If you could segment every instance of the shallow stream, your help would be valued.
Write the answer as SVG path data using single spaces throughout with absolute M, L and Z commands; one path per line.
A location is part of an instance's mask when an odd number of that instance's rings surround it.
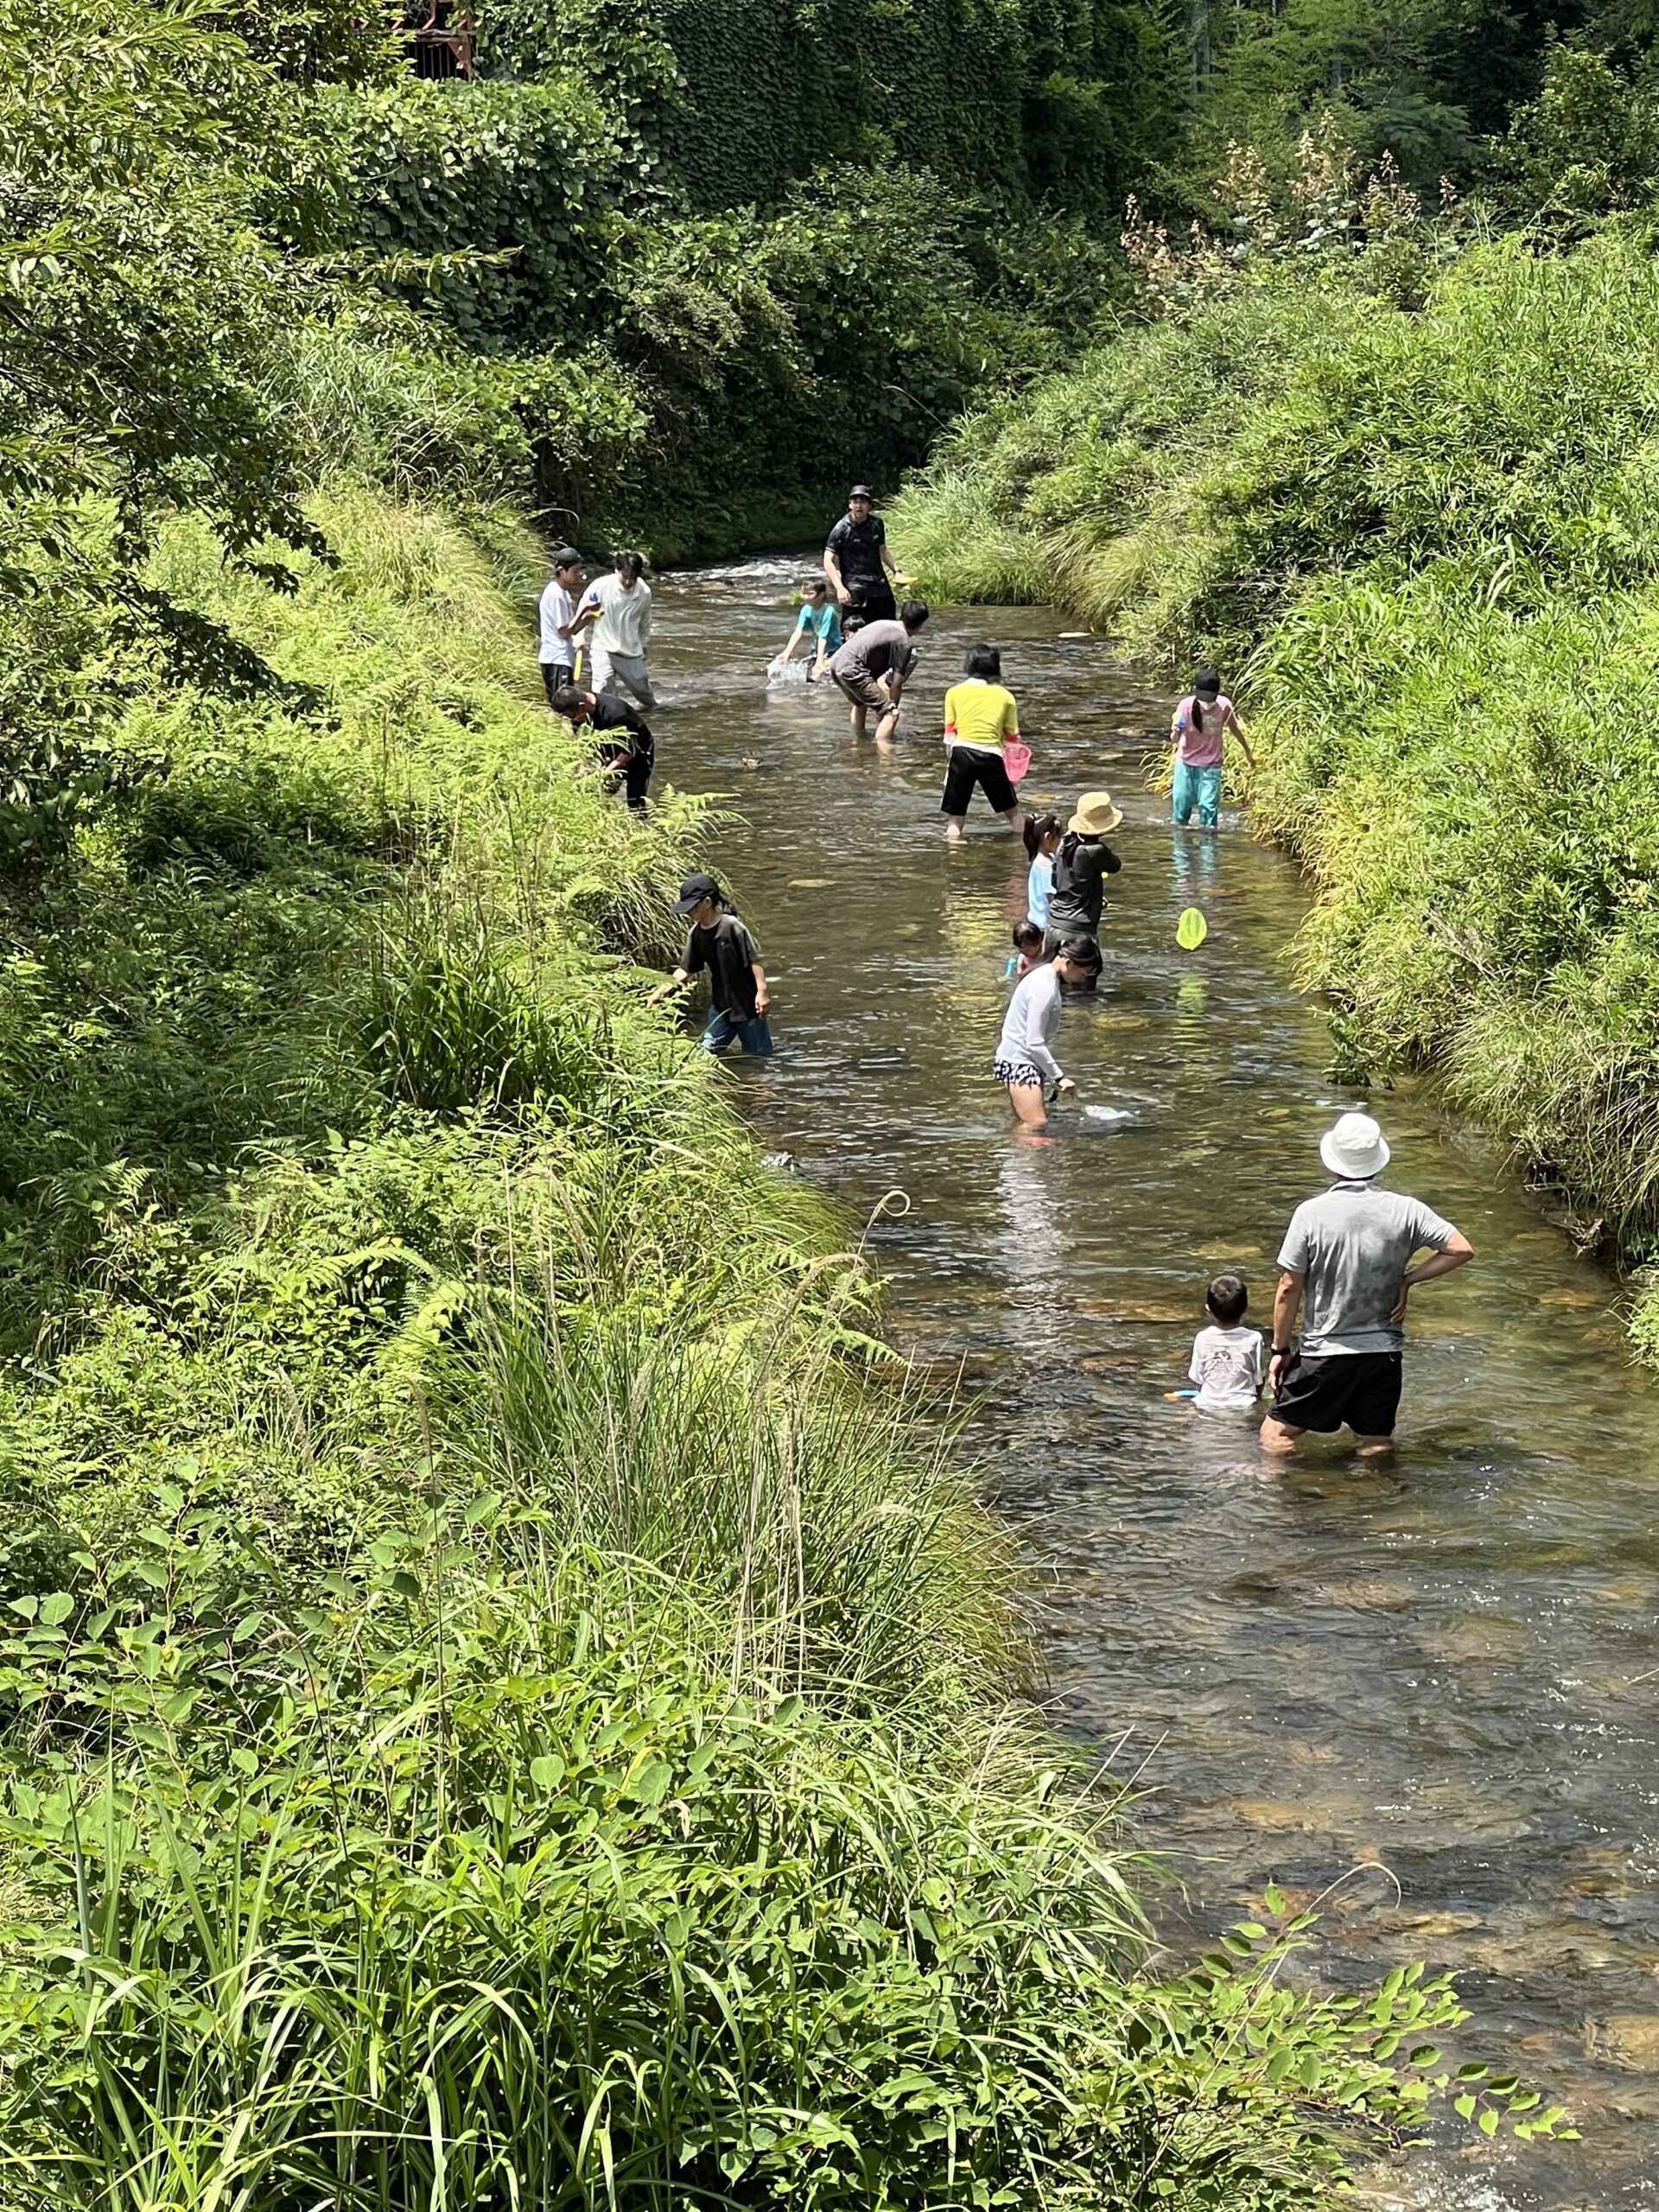
M 777 1061 L 734 1069 L 760 1139 L 865 1216 L 893 1190 L 909 1203 L 872 1232 L 890 1287 L 888 1329 L 907 1352 L 964 1366 L 983 1402 L 972 1433 L 1046 1589 L 1058 1722 L 1147 1790 L 1140 1822 L 1184 1878 L 1160 1916 L 1173 1946 L 1241 1915 L 1270 1878 L 1325 1906 L 1319 1971 L 1341 1983 L 1414 1956 L 1457 1969 L 1490 2056 L 1573 2104 L 1585 2141 L 1517 2152 L 1462 2133 L 1378 2181 L 1384 2201 L 1460 2207 L 1633 2208 L 1659 2202 L 1659 1780 L 1655 1719 L 1659 1690 L 1659 1390 L 1625 1361 L 1611 1278 L 1577 1255 L 1493 1146 L 1413 1093 L 1362 1096 L 1331 1081 L 1325 1019 L 1293 989 L 1287 951 L 1306 903 L 1294 868 L 1228 817 L 1217 836 L 1173 831 L 1140 766 L 1169 705 L 1047 610 L 965 610 L 934 617 L 896 753 L 856 748 L 830 687 L 766 687 L 764 663 L 787 635 L 796 565 L 761 562 L 658 585 L 658 781 L 728 795 L 753 825 L 727 836 L 718 855 L 774 977 Z M 1249 1426 L 1175 1404 L 1208 1278 L 1225 1266 L 1246 1275 L 1256 1325 L 1268 1325 L 1280 1232 L 1294 1203 L 1324 1185 L 1314 1143 L 1339 1109 L 1376 1110 L 1395 1148 L 1390 1178 L 1456 1221 L 1477 1247 L 1477 1264 L 1414 1294 L 1398 1456 L 1382 1467 L 1315 1441 L 1290 1468 L 1262 1468 Z M 1001 1018 L 1010 924 L 1024 912 L 1025 855 L 976 798 L 965 849 L 942 842 L 939 702 L 968 642 L 999 641 L 1035 758 L 1027 789 L 1039 804 L 1108 786 L 1125 810 L 1097 1001 L 1068 1007 L 1057 1050 L 1098 1117 L 1060 1109 L 1050 1146 L 1018 1144 L 988 1065 Z M 1177 949 L 1176 916 L 1196 903 L 1211 927 L 1198 953 Z

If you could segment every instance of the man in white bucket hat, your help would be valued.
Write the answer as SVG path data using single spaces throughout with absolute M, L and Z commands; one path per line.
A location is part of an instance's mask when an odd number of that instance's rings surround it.
M 1354 1111 L 1343 1116 L 1319 1141 L 1320 1159 L 1335 1179 L 1329 1191 L 1297 1206 L 1279 1255 L 1269 1384 L 1274 1403 L 1260 1433 L 1262 1446 L 1271 1452 L 1287 1453 L 1304 1433 L 1352 1429 L 1361 1455 L 1374 1456 L 1390 1450 L 1401 1390 L 1404 1319 L 1410 1288 L 1461 1267 L 1474 1256 L 1471 1246 L 1455 1227 L 1418 1200 L 1375 1185 L 1391 1154 L 1377 1122 L 1367 1114 Z M 1306 1296 L 1306 1318 L 1300 1349 L 1292 1344 L 1296 1318 Z M 1413 1255 L 1427 1248 L 1434 1255 L 1412 1267 Z

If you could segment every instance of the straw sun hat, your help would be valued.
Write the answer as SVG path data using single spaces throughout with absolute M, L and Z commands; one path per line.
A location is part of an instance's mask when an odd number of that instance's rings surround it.
M 1066 827 L 1070 831 L 1087 836 L 1102 836 L 1118 825 L 1123 818 L 1121 810 L 1115 806 L 1109 791 L 1092 791 L 1083 793 Z

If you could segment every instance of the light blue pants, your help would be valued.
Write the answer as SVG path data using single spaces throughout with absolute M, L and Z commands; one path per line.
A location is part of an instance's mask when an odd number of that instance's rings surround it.
M 1224 772 L 1220 765 L 1196 768 L 1177 760 L 1174 767 L 1172 802 L 1173 821 L 1180 825 L 1187 823 L 1196 803 L 1200 827 L 1217 827 Z

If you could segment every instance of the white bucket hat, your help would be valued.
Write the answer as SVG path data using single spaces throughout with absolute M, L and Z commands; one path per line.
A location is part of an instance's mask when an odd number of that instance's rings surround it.
M 1376 1120 L 1367 1114 L 1355 1111 L 1344 1115 L 1319 1141 L 1319 1159 L 1333 1175 L 1343 1179 L 1366 1180 L 1380 1173 L 1390 1160 L 1390 1149 Z

